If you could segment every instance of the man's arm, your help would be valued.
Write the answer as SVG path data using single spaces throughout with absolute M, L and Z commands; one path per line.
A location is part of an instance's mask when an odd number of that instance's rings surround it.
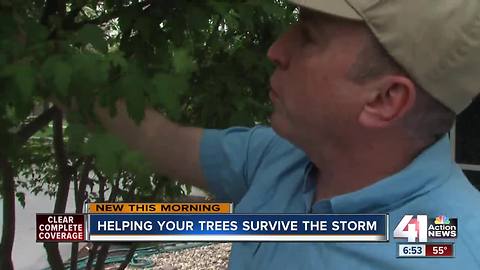
M 134 121 L 129 118 L 124 102 L 117 102 L 117 113 L 114 118 L 110 117 L 107 109 L 101 108 L 97 108 L 96 112 L 99 119 L 103 126 L 110 132 L 117 136 L 131 148 L 142 153 L 155 169 L 155 171 L 170 177 L 181 180 L 183 183 L 193 185 L 203 189 L 207 189 L 207 184 L 203 176 L 200 161 L 200 142 L 203 131 L 201 128 L 187 127 L 181 126 L 170 121 L 160 114 L 152 109 L 146 109 L 144 118 L 140 125 L 136 125 Z

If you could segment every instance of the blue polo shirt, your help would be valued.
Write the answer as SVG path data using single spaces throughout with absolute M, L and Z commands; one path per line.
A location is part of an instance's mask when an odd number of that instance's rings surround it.
M 252 128 L 232 128 L 224 130 L 205 130 L 201 144 L 201 164 L 211 192 L 220 200 L 234 202 L 236 213 L 322 213 L 326 214 L 359 213 L 390 213 L 390 242 L 384 243 L 276 242 L 238 242 L 233 244 L 230 260 L 229 269 L 334 269 L 338 270 L 383 269 L 480 269 L 480 194 L 468 181 L 460 169 L 452 160 L 449 140 L 446 136 L 424 151 L 404 169 L 369 186 L 356 191 L 313 203 L 314 190 L 316 184 L 312 176 L 314 168 L 305 153 L 277 135 L 271 128 L 259 126 Z M 405 214 L 425 214 L 431 217 L 442 215 L 458 218 L 458 237 L 455 242 L 455 258 L 396 258 L 397 242 L 392 236 L 392 232 Z

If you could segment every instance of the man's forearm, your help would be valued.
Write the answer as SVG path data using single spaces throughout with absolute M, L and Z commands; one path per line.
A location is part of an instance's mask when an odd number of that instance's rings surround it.
M 127 144 L 131 148 L 140 152 L 150 161 L 156 171 L 181 181 L 187 184 L 191 184 L 201 188 L 206 188 L 206 183 L 203 177 L 199 160 L 200 142 L 203 130 L 200 128 L 188 127 L 184 127 L 172 122 L 159 113 L 151 109 L 146 109 L 144 119 L 138 126 L 134 121 L 130 119 L 127 112 L 125 103 L 121 101 L 117 103 L 117 115 L 112 119 L 107 110 L 102 108 L 96 108 L 97 115 L 103 126 L 110 132 L 116 135 Z

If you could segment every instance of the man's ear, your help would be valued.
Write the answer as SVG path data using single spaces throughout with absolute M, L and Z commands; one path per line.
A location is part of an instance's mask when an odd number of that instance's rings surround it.
M 373 87 L 369 87 L 371 92 L 367 97 L 367 99 L 359 116 L 359 123 L 364 126 L 373 128 L 378 127 L 385 127 L 391 125 L 397 120 L 402 118 L 414 105 L 416 98 L 416 88 L 414 83 L 407 77 L 398 75 L 388 75 L 371 82 Z

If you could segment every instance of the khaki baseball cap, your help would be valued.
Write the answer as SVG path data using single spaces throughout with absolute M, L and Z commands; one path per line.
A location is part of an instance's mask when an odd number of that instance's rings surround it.
M 467 107 L 480 91 L 480 0 L 289 0 L 293 3 L 314 10 L 352 20 L 364 21 L 385 49 L 409 74 L 418 84 L 439 101 L 458 114 Z

